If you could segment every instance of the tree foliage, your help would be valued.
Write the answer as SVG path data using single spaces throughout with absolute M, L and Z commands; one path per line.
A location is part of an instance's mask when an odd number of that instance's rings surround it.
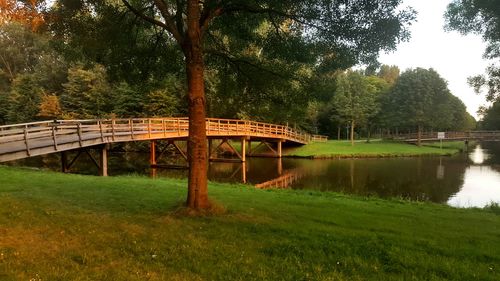
M 446 29 L 451 30 L 456 30 L 464 34 L 475 33 L 483 36 L 484 41 L 488 43 L 484 56 L 489 59 L 494 59 L 493 64 L 488 67 L 486 71 L 486 75 L 477 75 L 468 79 L 469 84 L 475 88 L 476 92 L 481 92 L 481 88 L 486 88 L 488 101 L 492 101 L 500 99 L 500 66 L 499 62 L 500 56 L 500 6 L 497 0 L 454 0 L 448 7 L 445 15 L 446 21 Z
M 418 68 L 405 71 L 396 82 L 393 89 L 389 93 L 385 99 L 383 104 L 385 119 L 393 126 L 397 126 L 401 128 L 417 128 L 420 133 L 424 128 L 442 130 L 463 130 L 471 127 L 470 121 L 470 116 L 466 111 L 465 106 L 461 100 L 451 94 L 447 86 L 446 81 L 440 77 L 438 73 L 432 69 L 427 69 Z
M 354 145 L 354 132 L 355 126 L 366 124 L 371 117 L 376 115 L 378 111 L 377 105 L 377 93 L 375 87 L 373 87 L 363 75 L 358 72 L 349 71 L 346 73 L 342 73 L 337 78 L 337 90 L 334 97 L 333 106 L 338 115 L 342 120 L 346 120 L 350 126 L 351 130 L 351 144 Z

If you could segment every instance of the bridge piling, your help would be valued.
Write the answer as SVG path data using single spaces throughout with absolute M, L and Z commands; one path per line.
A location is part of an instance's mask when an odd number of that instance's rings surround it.
M 154 140 L 150 142 L 150 166 L 155 166 L 157 164 L 156 157 L 156 141 Z
M 278 140 L 277 145 L 277 156 L 278 158 L 282 158 L 282 140 L 280 140 L 282 139 Z
M 107 156 L 108 149 L 107 145 L 102 145 L 99 150 L 100 150 L 99 176 L 107 177 L 108 175 L 108 154 Z
M 241 161 L 244 162 L 246 161 L 246 139 L 244 136 L 241 140 Z

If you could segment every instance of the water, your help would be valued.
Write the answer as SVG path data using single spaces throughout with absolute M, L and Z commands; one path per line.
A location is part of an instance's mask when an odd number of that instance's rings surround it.
M 247 163 L 234 163 L 212 162 L 209 167 L 209 179 L 213 181 L 226 182 L 243 182 L 255 185 L 260 188 L 276 188 L 309 189 L 321 191 L 332 191 L 367 196 L 376 196 L 389 199 L 393 197 L 442 203 L 457 207 L 483 207 L 492 202 L 500 202 L 500 142 L 485 142 L 471 148 L 469 152 L 450 157 L 424 157 L 365 159 L 343 159 L 327 160 L 256 158 L 247 158 Z M 149 155 L 145 153 L 110 153 L 109 158 L 109 175 L 134 174 L 149 175 L 155 177 L 169 177 L 182 178 L 187 176 L 187 169 L 150 169 L 149 164 Z M 12 163 L 18 165 L 42 167 L 59 170 L 59 155 L 48 155 L 43 157 L 36 157 Z M 86 174 L 98 174 L 88 155 L 83 154 L 71 171 Z M 176 159 L 173 164 L 180 166 L 185 165 L 184 159 Z

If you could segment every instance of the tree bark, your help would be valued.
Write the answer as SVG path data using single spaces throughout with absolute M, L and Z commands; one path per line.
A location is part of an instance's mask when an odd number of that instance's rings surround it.
M 341 138 L 341 126 L 337 126 L 337 140 L 340 140 Z
M 353 119 L 351 122 L 351 123 L 350 140 L 351 138 L 351 146 L 354 146 L 354 132 L 355 122 Z
M 187 12 L 187 34 L 183 46 L 186 62 L 186 68 L 188 87 L 189 130 L 188 141 L 188 157 L 189 167 L 187 207 L 195 209 L 205 209 L 209 207 L 208 195 L 207 178 L 208 162 L 206 128 L 206 101 L 205 96 L 203 51 L 201 41 L 201 32 L 199 24 L 200 14 L 200 9 L 197 1 L 189 0 Z

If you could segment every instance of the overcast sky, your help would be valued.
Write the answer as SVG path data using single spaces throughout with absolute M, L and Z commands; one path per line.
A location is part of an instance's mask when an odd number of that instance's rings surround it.
M 476 117 L 479 106 L 486 104 L 484 96 L 477 96 L 467 82 L 467 77 L 483 73 L 489 63 L 482 58 L 486 45 L 480 36 L 472 35 L 463 36 L 456 32 L 445 32 L 443 28 L 444 24 L 443 15 L 450 0 L 405 0 L 402 6 L 411 6 L 418 12 L 417 21 L 411 28 L 411 38 L 409 42 L 401 43 L 398 47 L 397 51 L 389 54 L 381 53 L 379 60 L 382 64 L 397 65 L 403 71 L 408 68 L 422 67 L 434 69 L 448 82 L 448 86 L 452 93 L 460 98 L 465 104 L 469 113 Z

